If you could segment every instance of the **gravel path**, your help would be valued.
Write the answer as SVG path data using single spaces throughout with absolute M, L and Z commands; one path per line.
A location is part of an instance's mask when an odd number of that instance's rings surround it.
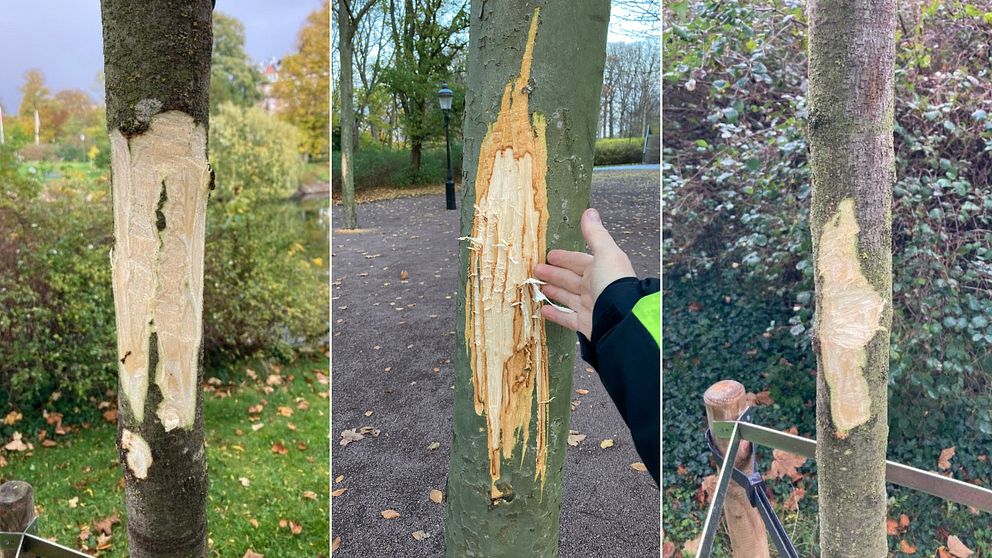
M 332 489 L 348 489 L 332 501 L 332 536 L 343 539 L 335 557 L 434 557 L 443 555 L 444 508 L 428 499 L 431 489 L 444 490 L 451 438 L 452 380 L 459 211 L 445 211 L 443 196 L 432 195 L 361 204 L 359 208 L 360 232 L 333 231 L 332 266 L 333 404 L 332 413 Z M 648 474 L 634 471 L 628 466 L 638 460 L 627 430 L 595 373 L 577 358 L 573 387 L 589 389 L 572 415 L 571 428 L 588 436 L 576 447 L 568 448 L 562 509 L 561 558 L 655 557 L 659 555 L 659 492 Z M 641 277 L 660 274 L 659 174 L 655 171 L 594 173 L 592 202 Z M 382 434 L 343 446 L 338 445 L 342 430 L 373 425 Z M 379 512 L 388 508 L 400 512 L 399 519 L 384 520 Z M 600 449 L 599 442 L 609 437 L 617 442 L 613 448 Z M 431 535 L 419 542 L 411 534 L 419 530 Z M 333 222 L 340 222 L 340 207 L 333 208 Z

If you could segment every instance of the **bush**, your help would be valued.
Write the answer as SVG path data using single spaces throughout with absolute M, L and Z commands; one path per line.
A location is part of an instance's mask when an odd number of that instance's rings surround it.
M 594 165 L 599 166 L 634 164 L 640 164 L 643 160 L 644 138 L 610 138 L 598 139 L 595 144 Z
M 992 482 L 988 467 L 980 464 L 982 442 L 992 435 L 992 258 L 992 159 L 992 119 L 987 118 L 992 91 L 980 85 L 989 79 L 990 8 L 955 2 L 927 3 L 921 13 L 902 14 L 906 27 L 897 50 L 895 121 L 896 165 L 893 212 L 893 318 L 889 396 L 890 458 L 932 470 L 940 449 L 956 445 L 958 453 L 950 471 L 957 477 Z M 673 290 L 734 268 L 741 274 L 740 288 L 730 292 L 745 305 L 778 307 L 775 331 L 787 330 L 801 349 L 810 354 L 813 299 L 811 248 L 808 227 L 809 170 L 806 157 L 805 40 L 804 14 L 800 1 L 684 1 L 668 3 L 663 81 L 666 114 L 678 115 L 664 119 L 663 185 L 665 273 Z M 930 512 L 921 495 L 895 491 L 896 509 L 906 509 L 920 530 L 944 524 L 950 517 Z M 686 334 L 685 354 L 700 356 L 720 341 L 705 334 L 715 323 L 696 323 L 698 336 Z M 803 387 L 802 400 L 814 401 L 813 384 Z M 666 447 L 696 442 L 666 436 Z M 789 348 L 779 342 L 768 349 L 788 354 Z
M 354 152 L 353 167 L 356 191 L 380 187 L 389 188 L 398 188 L 431 184 L 443 184 L 447 176 L 445 145 L 426 147 L 422 153 L 420 173 L 415 173 L 410 166 L 410 150 L 397 150 L 375 145 L 363 146 Z M 462 144 L 452 142 L 451 150 L 452 173 L 456 182 L 460 181 L 462 157 Z M 335 150 L 332 154 L 332 164 L 335 178 L 332 185 L 335 193 L 340 193 L 340 152 Z

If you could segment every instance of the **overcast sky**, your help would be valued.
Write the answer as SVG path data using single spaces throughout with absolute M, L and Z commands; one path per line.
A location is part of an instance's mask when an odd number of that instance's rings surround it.
M 18 110 L 21 96 L 18 89 L 23 83 L 23 75 L 30 67 L 43 70 L 49 90 L 53 93 L 63 89 L 80 89 L 86 91 L 96 100 L 101 100 L 103 92 L 96 78 L 103 68 L 102 35 L 99 0 L 0 0 L 0 105 L 11 114 Z M 310 12 L 321 7 L 321 0 L 217 0 L 216 10 L 235 17 L 245 24 L 247 51 L 256 62 L 266 61 L 273 57 L 279 58 L 294 51 L 297 33 Z

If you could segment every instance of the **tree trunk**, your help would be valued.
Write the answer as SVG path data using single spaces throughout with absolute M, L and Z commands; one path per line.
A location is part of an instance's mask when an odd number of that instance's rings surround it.
M 420 172 L 422 160 L 422 152 L 423 140 L 419 138 L 410 138 L 411 150 L 411 165 L 412 171 L 416 174 Z
M 347 0 L 339 0 L 338 17 L 340 64 L 340 81 L 339 85 L 340 95 L 341 163 L 342 187 L 342 227 L 346 229 L 354 229 L 358 227 L 357 215 L 354 192 L 353 159 L 354 139 L 353 135 L 355 120 L 354 113 L 352 73 L 353 69 L 352 60 L 353 56 L 352 45 L 354 32 Z
M 464 138 L 463 191 L 456 355 L 452 454 L 449 466 L 445 537 L 447 557 L 551 557 L 557 555 L 563 471 L 569 420 L 575 333 L 543 321 L 529 279 L 549 248 L 582 249 L 578 226 L 580 213 L 588 206 L 594 143 L 603 72 L 610 3 L 606 0 L 576 3 L 566 0 L 512 1 L 495 4 L 472 3 Z
M 204 443 L 201 386 L 203 261 L 206 206 L 213 175 L 206 157 L 212 34 L 212 4 L 210 0 L 102 0 L 106 86 L 107 123 L 111 146 L 115 241 L 111 257 L 117 332 L 120 386 L 119 395 L 118 448 L 123 471 L 130 556 L 134 558 L 202 557 L 207 555 L 206 503 L 208 486 Z
M 809 138 L 813 189 L 811 215 L 816 296 L 815 350 L 817 355 L 817 452 L 822 558 L 861 556 L 882 558 L 887 555 L 885 468 L 887 436 L 887 383 L 892 306 L 891 277 L 891 203 L 894 178 L 893 111 L 896 0 L 817 0 L 809 5 Z

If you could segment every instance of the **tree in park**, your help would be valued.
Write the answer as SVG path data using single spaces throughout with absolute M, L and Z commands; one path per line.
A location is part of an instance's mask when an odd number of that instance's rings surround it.
M 575 338 L 572 332 L 544 322 L 529 277 L 550 248 L 576 250 L 583 246 L 578 228 L 580 213 L 588 206 L 594 142 L 605 55 L 610 6 L 609 0 L 576 3 L 565 0 L 545 0 L 536 2 L 472 3 L 467 84 L 459 288 L 455 361 L 454 436 L 448 475 L 446 521 L 446 556 L 454 557 L 553 556 L 557 554 L 564 460 L 568 432 Z
M 448 8 L 448 0 L 405 0 L 401 3 L 394 0 L 389 0 L 389 28 L 392 36 L 393 64 L 384 74 L 384 80 L 399 100 L 404 131 L 411 150 L 411 167 L 414 174 L 420 172 L 423 147 L 425 142 L 443 131 L 442 114 L 437 108 L 437 92 L 442 82 L 451 82 L 453 62 L 464 47 L 462 36 L 468 22 L 464 3 L 456 8 Z
M 25 82 L 20 88 L 22 95 L 21 103 L 19 109 L 19 114 L 23 117 L 33 117 L 36 110 L 41 111 L 48 107 L 51 100 L 51 93 L 45 83 L 45 78 L 43 73 L 38 69 L 30 69 L 24 75 Z
M 354 196 L 353 162 L 355 115 L 353 93 L 353 54 L 355 31 L 362 20 L 376 4 L 376 0 L 366 0 L 357 2 L 353 0 L 338 0 L 335 13 L 338 26 L 338 31 L 340 62 L 340 81 L 338 90 L 340 95 L 341 165 L 343 213 L 343 228 L 354 229 L 358 227 Z
M 210 94 L 211 114 L 216 113 L 217 107 L 227 102 L 246 107 L 253 105 L 262 98 L 260 87 L 264 78 L 253 64 L 245 49 L 245 34 L 244 25 L 237 19 L 218 12 L 214 14 Z
M 891 269 L 891 207 L 894 178 L 893 128 L 896 0 L 875 1 L 817 0 L 809 5 L 809 137 L 812 178 L 811 226 L 816 294 L 815 348 L 817 356 L 817 450 L 821 555 L 825 558 L 860 556 L 880 557 L 887 556 L 885 466 L 887 439 L 887 385 L 892 304 Z
M 298 52 L 284 58 L 280 67 L 280 76 L 274 87 L 275 94 L 282 99 L 285 108 L 279 113 L 281 117 L 301 129 L 305 136 L 303 151 L 309 155 L 324 160 L 329 156 L 328 132 L 330 121 L 328 109 L 330 85 L 330 41 L 329 0 L 325 0 L 321 8 L 312 12 L 299 32 L 297 43 Z
M 212 0 L 102 0 L 106 86 L 107 126 L 110 137 L 114 210 L 114 245 L 111 257 L 119 367 L 118 447 L 123 471 L 130 557 L 135 558 L 195 558 L 207 555 L 206 501 L 208 485 L 205 457 L 201 385 L 203 259 L 206 209 L 212 174 L 207 158 L 207 141 L 212 33 Z

